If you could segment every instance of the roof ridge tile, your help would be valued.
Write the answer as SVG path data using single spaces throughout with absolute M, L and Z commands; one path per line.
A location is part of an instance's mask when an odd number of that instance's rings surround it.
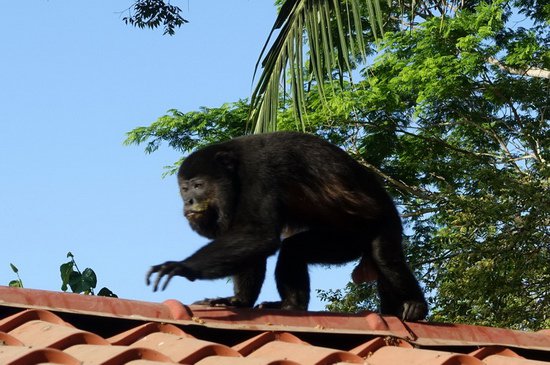
M 157 351 L 147 348 L 119 346 L 85 345 L 75 345 L 64 350 L 64 352 L 78 359 L 83 363 L 107 365 L 116 365 L 125 364 L 133 360 L 137 360 L 141 359 L 169 363 L 173 363 L 173 361 L 166 355 Z
M 4 332 L 0 332 L 0 345 L 17 346 L 24 346 L 24 344 L 18 339 L 11 335 Z
M 501 346 L 486 346 L 469 353 L 469 355 L 483 360 L 485 358 L 492 355 L 496 355 L 508 357 L 519 358 L 523 358 L 515 352 L 508 348 Z
M 539 361 L 535 360 L 531 360 L 523 358 L 518 359 L 500 355 L 492 355 L 483 359 L 483 363 L 487 365 L 548 365 L 548 362 Z
M 116 345 L 129 345 L 135 342 L 149 334 L 159 332 L 171 334 L 184 337 L 184 336 L 193 337 L 175 325 L 155 322 L 149 322 L 147 323 L 130 329 L 126 331 L 111 337 L 107 339 L 111 344 Z
M 34 320 L 39 320 L 51 323 L 62 324 L 67 325 L 65 326 L 73 327 L 71 324 L 64 321 L 59 317 L 53 313 L 49 311 L 40 309 L 27 309 L 0 320 L 0 331 L 4 332 L 8 332 L 21 325 L 29 321 Z
M 129 346 L 131 347 L 148 348 L 162 353 L 170 357 L 174 362 L 181 363 L 194 363 L 206 357 L 210 356 L 243 357 L 240 353 L 233 349 L 222 344 L 198 339 L 188 335 L 181 336 L 167 333 L 156 332 L 146 335 Z
M 19 340 L 27 346 L 32 347 L 43 347 L 61 349 L 61 350 L 76 344 L 87 344 L 110 345 L 110 343 L 98 335 L 90 332 L 77 329 L 65 323 L 61 324 L 47 322 L 40 320 L 31 320 L 13 329 L 9 334 Z
M 385 346 L 393 346 L 409 348 L 413 348 L 413 346 L 408 342 L 398 338 L 387 336 L 383 337 L 377 337 L 358 346 L 348 351 L 362 357 L 367 357 L 379 349 Z
M 19 365 L 39 364 L 50 363 L 69 365 L 82 365 L 82 362 L 74 357 L 60 350 L 48 348 L 35 349 L 23 346 L 2 346 L 0 349 L 0 364 Z
M 260 358 L 268 360 L 289 360 L 294 361 L 300 364 L 317 365 L 326 365 L 338 363 L 363 363 L 363 358 L 349 352 L 334 349 L 326 347 L 320 347 L 311 345 L 302 341 L 300 343 L 283 341 L 275 339 L 257 348 L 246 357 L 253 358 Z
M 291 343 L 308 344 L 297 337 L 289 333 L 285 332 L 264 332 L 262 333 L 232 347 L 237 351 L 244 356 L 248 356 L 249 354 L 253 352 L 267 343 L 274 341 L 279 341 Z
M 367 364 L 372 365 L 401 364 L 443 365 L 485 365 L 484 362 L 474 357 L 464 354 L 441 351 L 420 349 L 388 346 L 385 346 L 373 353 L 367 360 Z

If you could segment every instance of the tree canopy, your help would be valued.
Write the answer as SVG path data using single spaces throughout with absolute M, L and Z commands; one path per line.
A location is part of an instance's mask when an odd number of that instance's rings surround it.
M 401 31 L 410 29 L 425 20 L 435 17 L 444 19 L 455 15 L 458 9 L 471 10 L 479 4 L 479 0 L 392 1 L 368 0 L 332 0 L 328 1 L 306 0 L 277 0 L 279 14 L 273 25 L 272 30 L 259 57 L 254 75 L 262 69 L 251 97 L 250 122 L 249 129 L 259 132 L 263 132 L 277 129 L 276 115 L 280 108 L 279 98 L 287 93 L 291 94 L 297 119 L 304 123 L 302 115 L 305 108 L 305 98 L 302 85 L 306 83 L 316 83 L 322 94 L 325 81 L 337 77 L 342 83 L 346 76 L 350 78 L 358 62 L 365 62 L 375 51 L 373 40 L 379 39 L 385 31 Z M 164 0 L 137 0 L 128 10 L 128 16 L 123 18 L 126 23 L 142 28 L 154 28 L 162 26 L 165 34 L 173 35 L 176 29 L 188 21 L 181 16 L 181 9 Z M 506 2 L 506 6 L 516 9 L 536 23 L 546 23 L 550 15 L 550 7 L 542 0 L 511 0 Z M 509 71 L 524 72 L 541 77 L 550 78 L 550 71 L 530 65 L 517 69 L 503 63 L 496 57 L 491 57 L 486 60 Z
M 364 52 L 370 56 L 367 64 L 354 59 L 347 77 L 340 77 L 342 69 L 337 62 L 328 65 L 330 72 L 321 78 L 312 67 L 303 69 L 304 78 L 287 74 L 289 84 L 296 89 L 290 96 L 278 93 L 277 113 L 270 116 L 279 129 L 300 129 L 317 134 L 341 146 L 385 181 L 398 204 L 407 228 L 406 247 L 411 265 L 417 272 L 429 297 L 433 320 L 531 329 L 550 328 L 550 170 L 549 166 L 550 44 L 550 6 L 537 0 L 497 1 L 449 2 L 445 8 L 438 3 L 421 2 L 404 14 L 399 14 L 398 7 L 380 7 L 386 16 L 386 32 L 375 39 L 370 31 L 363 34 Z M 246 132 L 246 119 L 258 106 L 244 100 L 185 114 L 174 109 L 148 127 L 137 128 L 128 134 L 127 143 L 146 143 L 146 150 L 151 153 L 164 142 L 185 153 L 208 143 L 241 135 Z M 320 293 L 333 310 L 375 309 L 371 284 L 358 287 L 350 284 L 346 289 Z M 340 24 L 334 13 L 327 13 L 329 34 L 337 38 Z M 324 57 L 339 57 L 338 47 L 327 41 L 331 52 Z M 336 1 L 339 7 L 349 3 Z

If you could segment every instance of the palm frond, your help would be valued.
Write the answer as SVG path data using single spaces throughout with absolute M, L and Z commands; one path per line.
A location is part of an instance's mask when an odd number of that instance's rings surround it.
M 262 71 L 251 97 L 251 110 L 250 119 L 252 130 L 256 133 L 277 130 L 276 116 L 281 104 L 281 94 L 290 92 L 297 121 L 304 127 L 305 107 L 304 81 L 317 84 L 322 99 L 323 93 L 323 81 L 333 79 L 332 72 L 337 70 L 341 82 L 345 74 L 351 72 L 354 58 L 366 59 L 366 52 L 362 22 L 362 15 L 370 19 L 372 32 L 377 36 L 377 28 L 382 34 L 382 18 L 379 0 L 366 0 L 367 14 L 361 14 L 362 5 L 360 0 L 285 0 L 259 57 L 254 74 L 255 77 L 261 65 Z

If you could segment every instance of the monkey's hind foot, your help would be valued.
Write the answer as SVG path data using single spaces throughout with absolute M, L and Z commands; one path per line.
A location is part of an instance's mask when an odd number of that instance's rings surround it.
M 412 321 L 410 322 L 419 321 L 425 319 L 428 313 L 428 307 L 425 301 L 405 301 L 403 304 L 402 313 L 401 317 L 403 321 Z
M 191 303 L 194 305 L 202 305 L 214 307 L 221 307 L 225 306 L 230 307 L 252 307 L 252 305 L 243 301 L 237 297 L 232 296 L 230 297 L 208 298 Z
M 259 304 L 254 308 L 259 309 L 277 309 L 284 310 L 303 311 L 307 311 L 307 309 L 302 306 L 297 305 L 288 303 L 284 303 L 283 301 L 271 301 L 269 302 L 263 302 Z

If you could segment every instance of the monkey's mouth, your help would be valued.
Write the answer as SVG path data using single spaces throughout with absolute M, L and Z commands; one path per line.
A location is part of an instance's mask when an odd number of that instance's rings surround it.
M 188 219 L 195 219 L 205 214 L 206 209 L 204 210 L 187 210 L 184 212 L 184 216 Z
M 216 210 L 211 207 L 204 209 L 189 209 L 184 211 L 184 216 L 188 221 L 192 229 L 199 233 L 199 234 L 208 238 L 214 238 L 218 232 L 219 228 L 217 221 L 218 217 L 216 213 Z

